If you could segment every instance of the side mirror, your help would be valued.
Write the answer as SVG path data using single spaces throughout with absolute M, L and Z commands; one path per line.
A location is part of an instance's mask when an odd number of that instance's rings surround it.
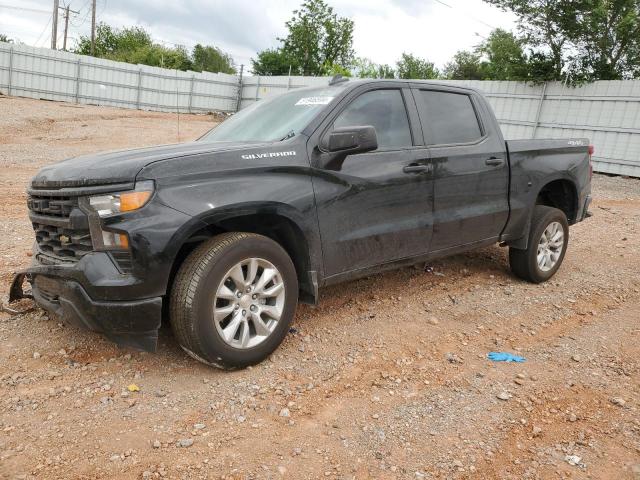
M 376 131 L 373 126 L 355 126 L 351 127 L 343 127 L 337 128 L 328 134 L 323 140 L 321 146 L 324 151 L 329 152 L 327 161 L 325 163 L 325 168 L 335 170 L 339 170 L 347 156 L 353 154 L 369 152 L 378 149 L 378 144 Z

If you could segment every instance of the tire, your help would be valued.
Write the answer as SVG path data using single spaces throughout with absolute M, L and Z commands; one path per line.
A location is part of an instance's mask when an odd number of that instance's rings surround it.
M 298 297 L 298 283 L 296 271 L 292 260 L 281 246 L 267 237 L 255 234 L 238 232 L 221 234 L 199 245 L 185 260 L 177 272 L 171 289 L 169 315 L 172 329 L 181 347 L 192 357 L 206 364 L 225 369 L 243 368 L 260 362 L 266 358 L 280 345 L 288 331 L 296 309 Z
M 509 251 L 509 259 L 512 272 L 521 279 L 534 283 L 542 283 L 547 281 L 555 275 L 563 262 L 567 249 L 569 238 L 569 228 L 566 216 L 561 210 L 547 206 L 537 205 L 534 210 L 529 234 L 528 249 L 522 250 L 511 247 Z M 563 236 L 562 241 L 548 242 L 543 242 L 543 234 L 551 234 L 554 230 L 557 225 Z M 543 255 L 543 260 L 544 266 L 539 263 L 539 246 Z M 550 255 L 544 255 L 545 251 Z

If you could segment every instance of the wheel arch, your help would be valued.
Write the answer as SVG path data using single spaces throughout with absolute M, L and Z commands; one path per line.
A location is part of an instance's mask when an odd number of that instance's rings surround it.
M 559 209 L 564 212 L 570 225 L 576 224 L 579 207 L 578 189 L 575 182 L 565 177 L 561 177 L 546 181 L 542 187 L 540 188 L 536 197 L 535 205 L 543 205 Z
M 264 235 L 279 244 L 287 253 L 293 261 L 298 276 L 299 290 L 299 298 L 301 302 L 316 304 L 318 295 L 317 260 L 313 252 L 313 243 L 312 234 L 303 219 L 303 215 L 291 206 L 275 203 L 248 203 L 208 211 L 196 217 L 197 222 L 192 222 L 176 241 L 180 245 L 175 249 L 167 289 L 170 289 L 176 273 L 185 259 L 198 245 L 216 235 L 228 232 L 243 232 Z
M 528 240 L 534 207 L 537 205 L 542 205 L 557 208 L 564 212 L 570 225 L 576 224 L 579 207 L 579 202 L 577 184 L 576 180 L 567 175 L 557 171 L 555 174 L 543 177 L 541 180 L 535 182 L 535 186 L 523 196 L 522 201 L 526 208 L 523 213 L 516 222 L 518 235 L 505 242 L 508 246 L 524 250 L 528 248 Z M 513 190 L 509 195 L 514 195 Z

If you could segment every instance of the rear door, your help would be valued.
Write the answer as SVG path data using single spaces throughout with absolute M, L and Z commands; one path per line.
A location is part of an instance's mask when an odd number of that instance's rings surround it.
M 323 153 L 315 147 L 312 156 L 314 167 L 313 180 L 323 252 L 326 277 L 359 270 L 428 252 L 432 229 L 433 187 L 427 150 L 424 145 L 416 108 L 410 89 L 399 83 L 385 83 L 383 87 L 369 86 L 358 89 L 350 94 L 344 105 L 330 116 L 309 144 L 318 145 L 321 138 L 335 128 L 362 125 L 375 126 L 379 146 L 377 150 L 348 156 L 338 171 L 320 168 Z
M 508 162 L 502 135 L 491 130 L 496 126 L 483 121 L 487 114 L 484 104 L 475 94 L 467 90 L 435 86 L 415 86 L 413 90 L 426 142 L 428 146 L 434 170 L 434 225 L 431 246 L 432 252 L 483 241 L 499 237 L 507 221 L 509 212 L 508 197 L 508 183 L 509 179 Z

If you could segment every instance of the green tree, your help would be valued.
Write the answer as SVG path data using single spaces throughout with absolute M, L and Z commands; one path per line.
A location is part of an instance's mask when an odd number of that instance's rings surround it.
M 448 79 L 457 80 L 483 80 L 483 73 L 480 58 L 480 54 L 474 52 L 464 51 L 459 51 L 454 56 L 451 62 L 447 63 L 442 74 Z
M 387 64 L 380 64 L 382 65 L 378 65 L 378 71 L 377 78 L 384 79 L 391 79 L 395 78 L 396 74 L 395 70 L 389 65 Z
M 232 58 L 218 48 L 211 46 L 196 45 L 190 55 L 185 47 L 179 45 L 170 47 L 154 42 L 150 34 L 141 27 L 136 26 L 117 29 L 105 23 L 100 23 L 96 28 L 95 56 L 112 60 L 136 64 L 141 64 L 173 69 L 231 73 L 235 73 Z M 74 51 L 80 54 L 89 55 L 91 51 L 91 39 L 87 36 L 81 36 Z
M 428 60 L 417 57 L 411 54 L 403 53 L 400 60 L 397 63 L 397 72 L 398 78 L 405 79 L 436 79 L 440 76 L 439 72 L 433 63 L 428 61 Z
M 525 81 L 530 79 L 528 72 L 528 64 L 526 56 L 523 49 L 523 42 L 512 33 L 501 29 L 495 29 L 489 36 L 477 49 L 478 53 L 483 57 L 480 67 L 483 79 L 488 80 L 500 80 Z
M 486 2 L 515 13 L 518 17 L 518 26 L 530 48 L 530 57 L 537 61 L 532 66 L 538 74 L 544 72 L 547 76 L 546 80 L 561 80 L 568 79 L 573 83 L 579 81 L 607 80 L 640 77 L 640 2 L 636 0 L 485 0 Z
M 577 26 L 573 31 L 572 40 L 577 52 L 574 56 L 573 73 L 582 79 L 591 80 L 619 80 L 629 78 L 640 78 L 640 0 L 587 0 L 583 10 L 576 16 Z
M 269 75 L 287 75 L 291 72 L 292 75 L 301 75 L 301 69 L 296 59 L 292 57 L 281 49 L 267 49 L 257 53 L 257 59 L 251 59 L 253 73 L 256 75 L 268 76 Z
M 97 25 L 96 29 L 95 48 L 94 52 L 96 57 L 125 61 L 121 57 L 125 57 L 133 51 L 146 47 L 151 47 L 153 44 L 150 34 L 146 32 L 143 28 L 137 26 L 120 29 L 115 29 L 106 23 L 102 22 Z M 74 51 L 79 54 L 88 55 L 91 53 L 91 38 L 88 36 L 81 36 Z
M 585 0 L 485 0 L 486 2 L 497 6 L 506 11 L 511 11 L 518 16 L 518 26 L 528 44 L 536 48 L 548 49 L 553 65 L 552 80 L 560 80 L 567 60 L 566 51 L 570 46 L 571 38 L 577 26 L 575 22 L 576 13 L 584 10 Z
M 370 59 L 362 57 L 354 58 L 353 65 L 353 71 L 354 75 L 360 78 L 376 78 L 387 79 L 395 77 L 395 72 L 393 68 L 385 64 L 377 64 Z
M 288 33 L 286 37 L 277 39 L 281 42 L 281 47 L 277 50 L 259 52 L 257 60 L 251 60 L 255 70 L 268 75 L 282 74 L 282 66 L 289 61 L 289 65 L 298 67 L 296 73 L 304 75 L 328 75 L 339 67 L 347 71 L 351 66 L 354 54 L 353 49 L 353 21 L 344 17 L 339 17 L 329 5 L 322 0 L 305 0 L 299 9 L 294 10 L 292 18 L 285 23 Z M 270 65 L 277 68 L 269 69 Z
M 198 44 L 193 48 L 192 55 L 192 69 L 196 71 L 205 71 L 215 73 L 220 72 L 230 74 L 235 74 L 236 70 L 233 64 L 233 60 L 231 56 L 212 46 L 205 46 Z
M 0 33 L 0 42 L 13 43 L 13 40 L 8 37 L 7 35 Z

